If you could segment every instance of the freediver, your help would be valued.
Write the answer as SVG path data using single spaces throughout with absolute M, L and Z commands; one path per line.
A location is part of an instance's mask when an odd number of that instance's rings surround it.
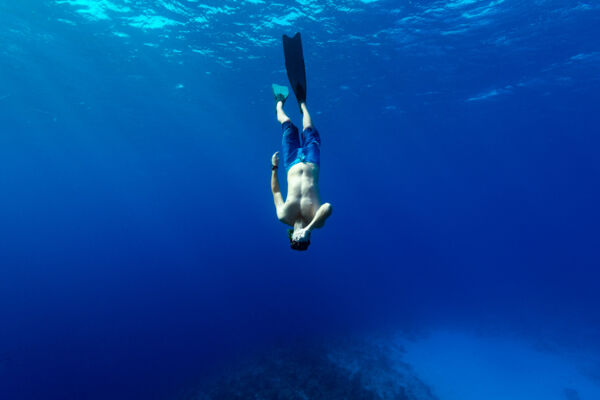
M 293 37 L 283 36 L 283 42 L 285 61 L 288 77 L 303 116 L 303 130 L 301 135 L 296 127 L 282 109 L 289 94 L 288 87 L 272 84 L 276 105 L 277 120 L 281 123 L 283 132 L 282 145 L 282 156 L 287 175 L 288 192 L 285 202 L 282 196 L 278 180 L 279 152 L 274 153 L 272 157 L 272 166 L 271 187 L 278 219 L 294 229 L 287 230 L 291 248 L 295 250 L 308 250 L 312 229 L 324 227 L 326 219 L 332 214 L 332 206 L 328 203 L 321 203 L 318 184 L 320 168 L 320 148 L 321 142 L 319 134 L 315 128 L 306 105 L 306 84 L 305 69 L 300 32 Z

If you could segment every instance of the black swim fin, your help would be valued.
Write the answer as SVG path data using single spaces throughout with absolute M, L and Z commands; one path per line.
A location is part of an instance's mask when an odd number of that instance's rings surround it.
M 291 38 L 286 35 L 283 35 L 283 45 L 286 69 L 290 84 L 298 102 L 300 104 L 306 101 L 306 76 L 301 37 L 300 33 L 297 33 Z

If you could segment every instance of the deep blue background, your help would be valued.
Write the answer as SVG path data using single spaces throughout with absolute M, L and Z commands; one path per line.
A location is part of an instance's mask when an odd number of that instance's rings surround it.
M 600 133 L 600 7 L 594 2 L 565 1 L 507 2 L 420 2 L 398 5 L 395 1 L 325 3 L 319 13 L 290 1 L 279 5 L 225 2 L 233 11 L 208 24 L 145 29 L 129 26 L 120 13 L 107 10 L 107 19 L 89 18 L 80 5 L 48 1 L 0 2 L 0 390 L 7 399 L 100 399 L 165 398 L 237 353 L 293 337 L 305 338 L 384 329 L 424 328 L 445 322 L 488 325 L 533 336 L 543 333 L 563 342 L 595 348 L 600 341 L 599 255 Z M 269 188 L 270 156 L 279 148 L 280 128 L 275 119 L 270 83 L 286 83 L 279 35 L 303 31 L 309 88 L 308 103 L 323 139 L 321 185 L 323 200 L 333 203 L 334 213 L 324 230 L 315 232 L 310 251 L 301 255 L 288 248 L 286 229 L 276 219 Z M 173 15 L 151 1 L 129 4 L 139 15 L 151 9 L 182 22 L 207 12 L 196 3 L 180 2 L 190 14 Z M 289 25 L 251 25 L 281 17 L 285 6 L 304 14 Z M 292 98 L 285 107 L 298 124 L 300 117 Z M 192 48 L 213 49 L 207 56 L 192 52 Z

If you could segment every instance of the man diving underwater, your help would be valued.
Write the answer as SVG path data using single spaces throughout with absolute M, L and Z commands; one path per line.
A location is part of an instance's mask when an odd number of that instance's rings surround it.
M 283 136 L 282 142 L 283 162 L 287 173 L 288 193 L 284 202 L 278 181 L 279 151 L 272 155 L 272 167 L 271 186 L 278 219 L 282 222 L 294 228 L 288 231 L 291 248 L 295 250 L 307 250 L 310 243 L 310 237 L 312 229 L 324 227 L 326 219 L 332 214 L 332 206 L 328 203 L 321 204 L 318 184 L 320 163 L 320 137 L 318 132 L 314 127 L 306 105 L 306 82 L 304 61 L 300 34 L 298 33 L 292 38 L 283 35 L 284 56 L 289 80 L 303 115 L 303 130 L 301 135 L 296 127 L 282 109 L 289 94 L 288 87 L 272 84 L 276 104 L 277 120 L 282 124 Z

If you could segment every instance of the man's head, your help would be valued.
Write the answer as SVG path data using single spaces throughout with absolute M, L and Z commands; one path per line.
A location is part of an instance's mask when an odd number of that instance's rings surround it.
M 290 241 L 290 245 L 291 249 L 301 251 L 306 251 L 310 244 L 310 232 L 303 230 L 298 230 L 294 231 L 293 229 L 288 229 L 288 237 Z

